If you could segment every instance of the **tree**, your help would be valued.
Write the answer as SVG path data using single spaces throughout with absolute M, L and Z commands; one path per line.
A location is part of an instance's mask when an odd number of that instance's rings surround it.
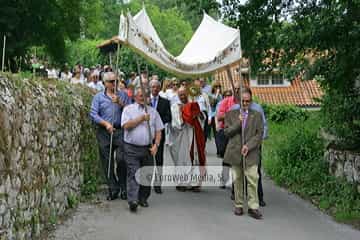
M 148 0 L 144 1 L 134 0 L 131 2 L 136 2 L 140 3 L 144 2 L 146 6 L 150 5 L 154 5 L 158 7 L 162 10 L 168 10 L 174 8 L 176 8 L 183 16 L 185 20 L 190 22 L 193 30 L 196 30 L 200 23 L 202 19 L 204 10 L 208 14 L 212 16 L 216 19 L 220 17 L 220 4 L 215 0 L 196 0 L 198 1 L 190 0 Z
M 74 2 L 70 0 L 35 0 L 31 1 L 20 0 L 16 1 L 2 1 L 0 11 L 0 36 L 7 35 L 7 54 L 11 67 L 15 68 L 14 57 L 24 56 L 28 48 L 35 45 L 44 45 L 49 53 L 56 58 L 64 61 L 65 39 L 75 39 L 79 36 L 80 24 L 78 16 L 78 12 L 80 8 L 80 2 Z
M 0 36 L 7 35 L 7 47 L 6 55 L 14 72 L 16 69 L 15 57 L 25 56 L 29 48 L 36 46 L 45 47 L 47 53 L 57 62 L 65 62 L 65 40 L 73 41 L 79 38 L 81 33 L 83 36 L 94 37 L 104 28 L 103 22 L 98 20 L 103 18 L 102 13 L 102 0 L 82 0 L 78 1 L 66 0 L 35 0 L 29 1 L 25 0 L 7 1 L 1 0 L 0 17 Z
M 201 21 L 203 16 L 203 12 L 205 12 L 216 19 L 219 19 L 220 13 L 220 4 L 215 0 L 202 0 L 198 1 L 190 0 L 175 0 L 176 4 L 176 5 L 184 15 L 185 19 L 187 19 L 191 23 L 193 30 L 196 30 L 199 25 Z
M 324 125 L 327 129 L 340 137 L 342 141 L 354 145 L 360 146 L 360 106 L 352 103 L 360 103 L 359 90 L 355 85 L 360 78 L 360 1 L 304 0 L 300 1 L 296 0 L 250 0 L 243 4 L 238 0 L 224 0 L 222 7 L 225 20 L 234 26 L 239 26 L 241 31 L 242 44 L 244 48 L 245 55 L 250 58 L 253 71 L 277 67 L 289 73 L 302 74 L 310 78 L 316 77 L 321 84 L 326 94 L 323 101 Z M 268 65 L 262 61 L 267 57 L 273 60 Z

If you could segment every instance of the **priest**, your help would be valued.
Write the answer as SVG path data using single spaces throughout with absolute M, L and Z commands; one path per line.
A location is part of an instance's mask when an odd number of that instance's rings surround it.
M 177 185 L 176 189 L 179 191 L 183 191 L 190 190 L 195 192 L 199 192 L 201 188 L 201 179 L 205 173 L 206 156 L 205 155 L 205 137 L 199 120 L 204 118 L 204 117 L 197 102 L 189 102 L 188 94 L 186 88 L 181 88 L 177 91 L 181 103 L 176 103 L 171 106 L 172 122 L 169 137 L 169 150 L 175 166 L 175 174 L 177 181 Z

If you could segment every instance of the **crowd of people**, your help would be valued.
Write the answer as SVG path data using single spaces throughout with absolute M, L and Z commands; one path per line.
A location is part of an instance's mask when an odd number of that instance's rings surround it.
M 206 143 L 208 139 L 214 137 L 218 156 L 222 161 L 223 168 L 221 181 L 219 187 L 225 189 L 229 176 L 232 176 L 232 193 L 231 197 L 234 202 L 234 215 L 243 215 L 244 193 L 248 194 L 248 214 L 257 219 L 261 219 L 262 215 L 259 210 L 259 206 L 265 206 L 261 181 L 261 143 L 267 136 L 267 126 L 264 113 L 260 105 L 253 102 L 251 90 L 247 88 L 240 89 L 239 83 L 235 83 L 235 88 L 231 90 L 223 90 L 220 84 L 216 82 L 210 86 L 202 77 L 191 81 L 181 81 L 175 78 L 160 80 L 156 74 L 151 76 L 145 71 L 138 76 L 132 72 L 126 80 L 124 74 L 114 73 L 110 67 L 89 69 L 86 80 L 81 80 L 82 71 L 79 66 L 68 81 L 77 84 L 86 84 L 96 92 L 91 105 L 90 117 L 95 124 L 100 156 L 108 187 L 108 200 L 120 198 L 128 201 L 130 212 L 136 212 L 139 204 L 142 208 L 149 206 L 148 200 L 152 187 L 157 194 L 163 194 L 161 176 L 164 166 L 164 149 L 168 150 L 176 170 L 175 174 L 183 176 L 189 176 L 197 170 L 201 177 L 206 175 Z M 176 190 L 182 192 L 189 191 L 198 192 L 202 191 L 202 180 L 189 178 L 179 178 L 176 183 Z M 154 176 L 151 172 L 152 178 L 139 182 L 136 176 L 138 170 L 145 167 L 149 167 L 155 171 Z M 244 184 L 247 190 L 243 191 Z M 244 179 L 243 173 L 246 178 L 245 184 Z

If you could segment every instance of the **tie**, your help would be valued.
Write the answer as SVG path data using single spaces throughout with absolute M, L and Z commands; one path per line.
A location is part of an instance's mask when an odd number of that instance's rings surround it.
M 243 117 L 242 126 L 243 129 L 245 129 L 247 122 L 248 112 L 246 111 L 242 113 Z
M 152 100 L 152 107 L 155 108 L 156 106 L 156 97 L 153 97 Z

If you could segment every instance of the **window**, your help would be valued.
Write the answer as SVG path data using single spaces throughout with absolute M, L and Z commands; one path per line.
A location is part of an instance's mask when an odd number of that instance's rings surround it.
M 271 79 L 272 77 L 272 85 L 283 85 L 284 83 L 283 75 L 281 74 L 272 74 Z
M 257 85 L 261 86 L 278 85 L 285 85 L 285 81 L 283 75 L 278 73 L 274 73 L 270 74 L 261 74 L 257 75 Z
M 258 77 L 258 85 L 269 85 L 270 83 L 270 76 L 267 74 L 259 74 Z

